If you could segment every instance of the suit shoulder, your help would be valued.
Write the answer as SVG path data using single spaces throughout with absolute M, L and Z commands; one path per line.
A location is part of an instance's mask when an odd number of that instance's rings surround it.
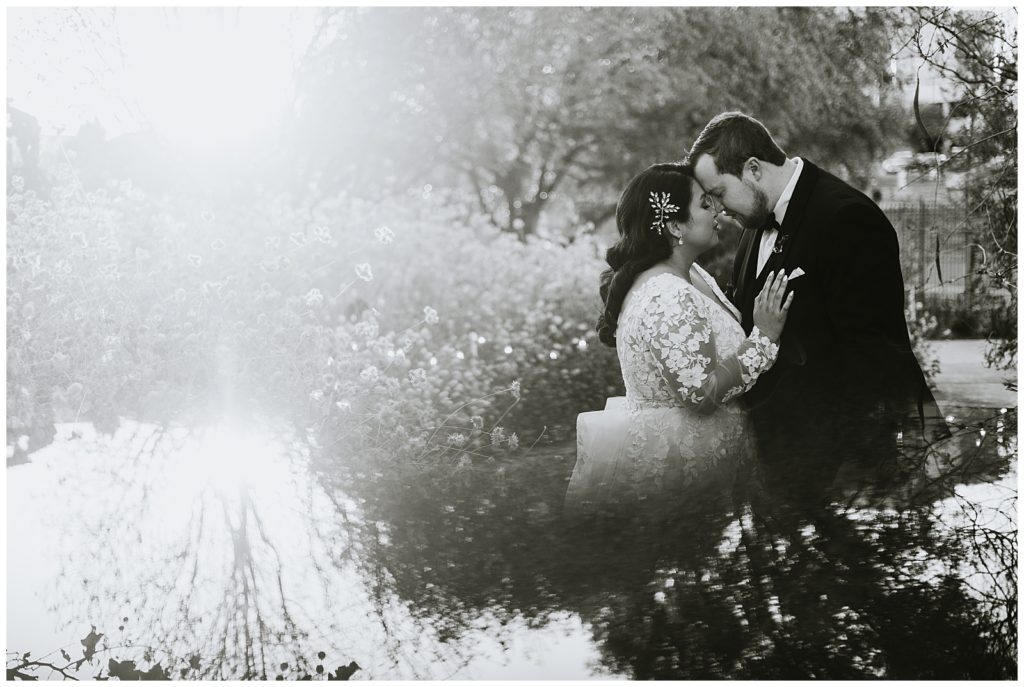
M 880 207 L 865 194 L 839 178 L 823 170 L 820 173 L 814 195 L 819 216 L 839 225 L 868 225 L 883 229 L 892 229 L 892 225 Z

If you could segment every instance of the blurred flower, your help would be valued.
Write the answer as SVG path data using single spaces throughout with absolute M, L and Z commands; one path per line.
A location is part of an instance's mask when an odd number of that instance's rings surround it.
M 412 385 L 416 387 L 420 386 L 426 383 L 427 379 L 427 372 L 422 368 L 415 368 L 409 372 L 408 376 Z
M 484 421 L 482 417 L 477 415 L 471 417 L 471 422 L 474 428 L 478 430 L 482 430 L 484 425 Z
M 517 400 L 519 400 L 521 396 L 521 384 L 519 380 L 514 380 L 511 385 L 510 390 L 513 396 Z
M 467 438 L 463 434 L 459 433 L 450 433 L 447 439 L 447 443 L 452 446 L 460 447 L 466 444 Z
M 305 298 L 306 304 L 311 307 L 319 305 L 323 302 L 324 296 L 318 288 L 313 288 L 306 294 Z
M 379 378 L 380 374 L 376 366 L 369 365 L 360 372 L 360 377 L 363 381 L 370 382 L 376 382 Z
M 372 269 L 369 263 L 361 263 L 356 265 L 355 272 L 358 278 L 368 282 L 373 279 Z
M 202 212 L 201 216 L 204 221 L 208 223 L 213 222 L 215 218 L 215 213 L 209 210 L 206 210 Z
M 294 232 L 289 235 L 291 242 L 298 246 L 303 246 L 306 244 L 307 240 L 303 232 Z
M 189 262 L 192 266 L 197 268 L 201 265 L 202 261 L 202 256 L 195 254 L 189 254 L 187 257 Z
M 513 432 L 509 435 L 508 440 L 508 448 L 513 451 L 519 449 L 519 439 L 517 434 Z
M 505 432 L 503 427 L 498 426 L 493 429 L 491 433 L 491 442 L 493 446 L 499 446 L 502 442 L 506 440 Z
M 321 402 L 325 396 L 321 390 L 315 390 L 310 393 L 310 399 L 316 402 Z
M 325 226 L 319 225 L 315 226 L 313 230 L 315 238 L 322 243 L 330 243 L 331 237 L 330 230 Z
M 20 176 L 16 175 L 12 177 L 11 182 L 12 187 L 16 192 L 20 192 L 24 190 L 24 179 Z
M 392 230 L 386 226 L 382 226 L 375 229 L 375 238 L 382 244 L 390 244 L 394 239 L 394 234 Z
M 270 236 L 265 238 L 265 247 L 270 248 L 276 248 L 280 247 L 280 237 L 276 236 Z
M 226 245 L 224 241 L 220 239 L 215 239 L 211 244 L 211 248 L 214 250 L 222 250 Z
M 356 334 L 365 338 L 370 339 L 374 338 L 377 336 L 379 328 L 377 322 L 372 318 L 360 322 L 355 325 L 355 330 Z
M 425 316 L 425 320 L 427 324 L 437 324 L 439 320 L 438 312 L 433 308 L 429 306 L 425 306 L 423 310 Z

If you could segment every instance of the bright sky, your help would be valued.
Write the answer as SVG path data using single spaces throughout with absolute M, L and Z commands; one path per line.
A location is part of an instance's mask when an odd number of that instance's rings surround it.
M 316 8 L 26 8 L 8 10 L 8 96 L 15 106 L 37 117 L 46 135 L 61 129 L 73 135 L 83 122 L 98 118 L 110 136 L 139 129 L 147 122 L 171 141 L 189 146 L 207 147 L 240 142 L 259 132 L 273 128 L 281 108 L 291 101 L 294 69 L 312 37 L 317 19 Z

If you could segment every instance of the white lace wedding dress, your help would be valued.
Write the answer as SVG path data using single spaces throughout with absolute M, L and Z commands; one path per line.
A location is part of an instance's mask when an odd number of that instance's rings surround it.
M 571 509 L 641 501 L 679 500 L 689 486 L 713 480 L 728 479 L 740 458 L 755 451 L 754 436 L 745 410 L 737 402 L 738 397 L 752 386 L 760 374 L 773 365 L 779 348 L 756 328 L 746 337 L 737 312 L 706 271 L 694 264 L 689 277 L 705 281 L 717 298 L 711 299 L 689 282 L 671 273 L 658 274 L 634 286 L 625 299 L 617 325 L 617 349 L 627 396 L 609 398 L 605 410 L 582 413 L 577 417 L 577 461 L 567 490 L 566 505 Z

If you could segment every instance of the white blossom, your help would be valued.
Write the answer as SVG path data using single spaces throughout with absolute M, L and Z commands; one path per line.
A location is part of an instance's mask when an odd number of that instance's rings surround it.
M 305 298 L 306 304 L 311 307 L 322 304 L 324 297 L 322 292 L 317 288 L 313 288 L 306 294 Z
M 382 244 L 390 244 L 394 239 L 394 233 L 388 226 L 382 226 L 375 229 L 374 233 L 377 240 Z
M 358 278 L 368 282 L 373 279 L 372 269 L 370 263 L 361 263 L 356 265 L 355 272 Z

